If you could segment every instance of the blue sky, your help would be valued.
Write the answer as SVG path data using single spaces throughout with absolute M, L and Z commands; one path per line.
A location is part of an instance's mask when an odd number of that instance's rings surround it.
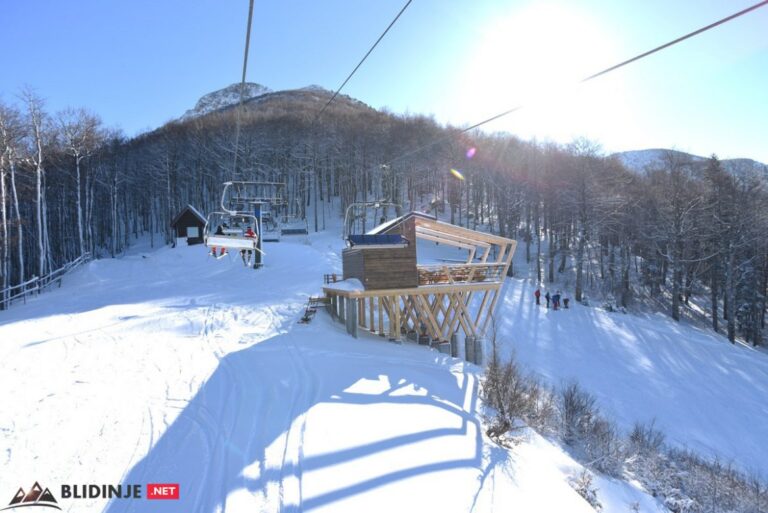
M 343 92 L 378 108 L 434 115 L 438 120 L 467 125 L 522 102 L 527 108 L 487 127 L 529 138 L 566 142 L 579 135 L 593 138 L 609 151 L 668 146 L 704 155 L 715 152 L 722 157 L 751 157 L 768 163 L 768 7 L 579 88 L 570 86 L 579 78 L 752 4 L 758 0 L 687 0 L 665 1 L 543 0 L 415 0 Z M 32 85 L 48 102 L 49 111 L 81 105 L 99 114 L 108 125 L 121 127 L 130 135 L 155 127 L 191 108 L 201 95 L 239 80 L 248 0 L 5 0 L 0 25 L 0 97 L 9 102 L 24 84 Z M 405 0 L 256 1 L 248 79 L 278 90 L 315 84 L 334 90 L 402 6 Z

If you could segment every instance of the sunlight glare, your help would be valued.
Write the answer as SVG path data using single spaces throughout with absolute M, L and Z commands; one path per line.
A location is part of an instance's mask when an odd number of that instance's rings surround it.
M 566 139 L 571 135 L 588 135 L 590 125 L 608 122 L 619 114 L 614 103 L 618 103 L 621 113 L 626 114 L 626 94 L 621 80 L 613 76 L 578 86 L 581 79 L 618 61 L 620 52 L 604 29 L 587 14 L 558 3 L 531 3 L 499 19 L 492 21 L 471 53 L 471 59 L 461 82 L 460 118 L 469 124 L 506 109 L 521 105 L 525 108 L 490 126 L 490 130 L 509 129 L 522 136 Z

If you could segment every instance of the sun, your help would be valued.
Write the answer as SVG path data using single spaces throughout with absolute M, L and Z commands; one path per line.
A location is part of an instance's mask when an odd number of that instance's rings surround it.
M 609 88 L 578 86 L 581 79 L 616 62 L 619 58 L 619 52 L 611 37 L 600 23 L 588 13 L 578 11 L 558 3 L 536 2 L 524 6 L 488 23 L 470 52 L 457 89 L 462 100 L 458 101 L 457 117 L 468 122 L 474 122 L 509 108 L 522 105 L 524 109 L 512 115 L 509 121 L 498 122 L 493 129 L 508 129 L 530 136 L 551 136 L 557 139 L 579 131 L 579 123 L 584 120 L 585 103 L 593 101 L 597 102 L 622 93 L 619 81 L 613 80 Z M 601 110 L 597 107 L 590 111 L 590 123 L 594 123 Z

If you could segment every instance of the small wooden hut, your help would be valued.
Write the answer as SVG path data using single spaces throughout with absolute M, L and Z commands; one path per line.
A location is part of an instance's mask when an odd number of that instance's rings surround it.
M 174 231 L 174 247 L 175 241 L 179 238 L 186 238 L 188 245 L 200 244 L 203 243 L 203 233 L 206 222 L 206 218 L 196 209 L 192 206 L 188 204 L 175 216 L 170 225 Z

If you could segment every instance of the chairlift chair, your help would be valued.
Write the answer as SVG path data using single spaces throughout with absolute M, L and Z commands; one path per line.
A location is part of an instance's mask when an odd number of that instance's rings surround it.
M 308 235 L 309 232 L 307 219 L 292 215 L 285 215 L 281 224 L 281 235 L 287 236 L 302 235 Z
M 402 237 L 398 235 L 391 236 L 387 235 L 368 235 L 368 231 L 390 220 L 400 217 L 402 208 L 400 204 L 384 201 L 375 201 L 373 202 L 362 202 L 352 203 L 346 210 L 345 214 L 343 238 L 349 247 L 355 246 L 359 247 L 373 245 L 379 247 L 383 245 L 400 246 L 404 243 Z
M 222 212 L 214 212 L 208 215 L 204 229 L 204 242 L 206 247 L 213 248 L 217 247 L 229 250 L 253 250 L 261 252 L 257 245 L 259 236 L 257 218 L 250 214 Z M 250 238 L 244 234 L 249 226 L 256 235 Z
M 281 228 L 281 224 L 273 211 L 267 211 L 262 213 L 262 240 L 265 242 L 280 242 L 282 232 Z

